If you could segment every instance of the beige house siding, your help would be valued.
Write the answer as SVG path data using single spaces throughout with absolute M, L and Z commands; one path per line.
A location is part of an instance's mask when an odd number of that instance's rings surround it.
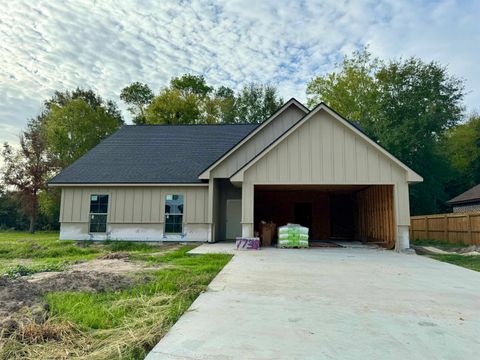
M 295 105 L 291 105 L 282 113 L 277 116 L 274 120 L 269 123 L 237 150 L 214 168 L 209 176 L 212 178 L 228 178 L 244 165 L 252 158 L 263 150 L 267 146 L 305 115 L 305 112 L 300 109 Z
M 60 218 L 60 223 L 89 223 L 90 194 L 109 194 L 109 202 L 107 222 L 111 224 L 152 224 L 164 222 L 164 212 L 165 196 L 169 194 L 184 194 L 184 223 L 198 224 L 207 223 L 208 205 L 208 186 L 174 187 L 164 186 L 154 187 L 66 187 L 62 189 L 62 196 Z
M 409 225 L 409 213 L 407 172 L 384 155 L 361 137 L 351 128 L 345 125 L 324 111 L 319 111 L 287 137 L 266 153 L 253 165 L 247 169 L 243 175 L 243 198 L 242 223 L 253 223 L 253 192 L 255 184 L 333 184 L 337 185 L 346 184 L 358 185 L 373 184 L 393 184 L 395 188 L 395 204 L 397 225 Z

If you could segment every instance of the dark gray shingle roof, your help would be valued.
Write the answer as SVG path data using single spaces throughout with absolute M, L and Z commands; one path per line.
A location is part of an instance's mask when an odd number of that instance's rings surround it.
M 184 125 L 174 126 L 164 125 L 140 126 L 125 126 L 99 144 L 52 179 L 50 184 L 69 184 L 134 183 L 195 183 L 202 182 L 197 178 L 201 172 L 230 149 L 254 129 L 258 125 Z
M 463 203 L 476 202 L 480 202 L 480 183 L 461 194 L 455 197 L 448 201 L 447 200 L 447 204 L 451 205 Z

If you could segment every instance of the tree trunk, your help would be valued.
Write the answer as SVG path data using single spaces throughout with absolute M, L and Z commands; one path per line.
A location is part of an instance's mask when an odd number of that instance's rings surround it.
M 30 233 L 35 233 L 35 226 L 36 224 L 38 207 L 37 206 L 38 198 L 36 193 L 32 195 L 34 196 L 33 197 L 31 203 L 32 208 L 31 209 L 30 221 L 29 230 Z
M 33 234 L 34 232 L 35 234 L 35 219 L 33 215 L 33 213 L 30 217 L 29 232 Z

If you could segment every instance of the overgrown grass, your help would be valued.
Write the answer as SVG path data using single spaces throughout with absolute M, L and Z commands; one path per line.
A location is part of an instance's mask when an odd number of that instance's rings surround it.
M 446 255 L 432 255 L 431 257 L 435 259 L 440 261 L 449 263 L 467 268 L 476 271 L 480 271 L 480 255 L 470 255 L 468 256 L 452 254 Z
M 196 298 L 230 259 L 231 255 L 203 255 L 193 256 L 186 254 L 194 246 L 185 246 L 158 256 L 160 246 L 139 243 L 109 242 L 102 244 L 88 244 L 84 247 L 77 246 L 74 242 L 58 241 L 58 233 L 21 234 L 13 233 L 0 233 L 0 263 L 4 261 L 8 263 L 7 267 L 27 272 L 36 270 L 47 264 L 53 268 L 74 260 L 88 260 L 109 252 L 128 252 L 131 260 L 142 261 L 154 265 L 169 265 L 159 270 L 149 271 L 147 283 L 141 283 L 131 288 L 115 292 L 58 292 L 48 293 L 45 298 L 49 305 L 50 319 L 44 324 L 37 325 L 33 324 L 28 328 L 23 329 L 23 335 L 9 338 L 0 349 L 0 359 L 61 359 L 68 358 L 101 359 L 142 359 L 187 309 Z M 34 335 L 35 341 L 25 339 L 25 331 Z

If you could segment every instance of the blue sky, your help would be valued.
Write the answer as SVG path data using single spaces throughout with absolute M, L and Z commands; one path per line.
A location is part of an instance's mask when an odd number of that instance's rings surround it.
M 118 96 L 121 89 L 133 81 L 147 82 L 156 92 L 174 76 L 188 72 L 205 75 L 208 82 L 214 85 L 227 85 L 235 89 L 252 80 L 276 84 L 285 100 L 293 96 L 305 101 L 305 85 L 312 77 L 332 70 L 341 57 L 368 44 L 372 54 L 384 58 L 418 56 L 426 61 L 435 60 L 449 67 L 451 73 L 466 80 L 467 91 L 466 102 L 468 111 L 480 111 L 480 23 L 480 1 L 402 1 L 396 0 L 374 1 L 349 1 L 335 0 L 313 1 L 236 1 L 96 1 L 16 0 L 3 2 L 0 14 L 0 141 L 17 142 L 19 134 L 27 119 L 40 111 L 42 102 L 56 90 L 72 89 L 78 86 L 93 89 L 106 98 L 110 98 L 121 104 Z

